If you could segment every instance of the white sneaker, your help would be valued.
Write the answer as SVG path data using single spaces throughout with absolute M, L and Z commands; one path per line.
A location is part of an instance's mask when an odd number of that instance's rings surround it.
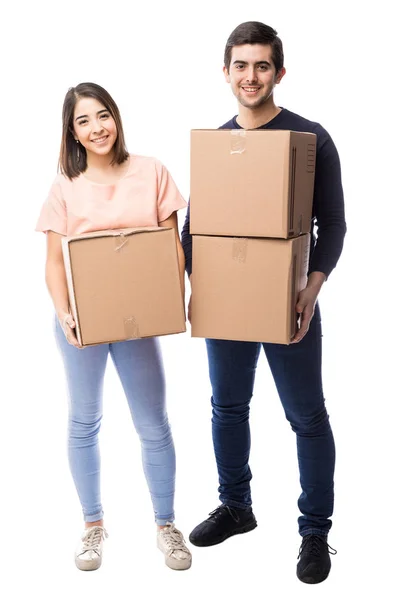
M 103 526 L 92 526 L 92 527 L 86 528 L 82 536 L 78 547 L 75 553 L 75 563 L 78 569 L 85 571 L 97 570 L 101 565 L 102 561 L 103 540 L 109 536 Z
M 157 546 L 163 553 L 165 557 L 165 564 L 172 569 L 177 570 L 185 570 L 190 568 L 192 561 L 192 557 L 190 552 L 185 543 L 182 533 L 177 529 L 173 523 L 167 523 L 165 527 L 157 531 Z

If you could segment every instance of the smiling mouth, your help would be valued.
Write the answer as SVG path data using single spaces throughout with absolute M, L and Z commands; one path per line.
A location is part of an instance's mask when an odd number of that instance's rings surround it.
M 258 92 L 260 88 L 258 87 L 247 87 L 242 86 L 242 88 L 245 92 L 250 93 L 254 93 Z
M 108 139 L 108 134 L 107 136 L 103 136 L 103 137 L 91 140 L 93 143 L 98 144 L 102 143 Z

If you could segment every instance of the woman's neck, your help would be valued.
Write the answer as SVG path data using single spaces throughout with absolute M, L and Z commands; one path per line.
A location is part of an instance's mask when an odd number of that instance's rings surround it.
M 113 165 L 111 164 L 114 157 L 114 152 L 110 152 L 109 154 L 105 155 L 98 155 L 94 153 L 87 153 L 87 168 L 86 172 L 90 171 L 94 171 L 113 172 L 114 168 L 120 166 L 115 164 Z

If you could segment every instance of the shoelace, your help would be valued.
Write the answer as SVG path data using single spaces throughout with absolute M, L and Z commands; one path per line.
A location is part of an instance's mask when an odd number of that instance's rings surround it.
M 220 505 L 220 506 L 210 513 L 209 512 L 210 517 L 206 520 L 217 522 L 216 521 L 223 516 L 224 512 L 226 512 L 226 510 L 235 522 L 239 522 L 239 517 L 237 513 L 234 508 L 232 508 L 226 505 Z
M 166 527 L 161 530 L 161 534 L 171 554 L 176 550 L 180 550 L 184 552 L 188 552 L 187 548 L 184 546 L 185 541 L 182 534 L 173 524 L 167 523 Z
M 307 547 L 308 553 L 314 556 L 320 557 L 322 547 L 327 547 L 329 554 L 333 555 L 337 554 L 337 551 L 331 547 L 323 537 L 315 535 L 310 535 L 305 537 L 303 541 L 299 550 L 298 559 Z
M 83 534 L 82 539 L 83 545 L 82 549 L 82 553 L 91 550 L 98 552 L 100 543 L 102 539 L 105 539 L 108 535 L 104 527 L 99 526 L 95 526 L 90 528 Z

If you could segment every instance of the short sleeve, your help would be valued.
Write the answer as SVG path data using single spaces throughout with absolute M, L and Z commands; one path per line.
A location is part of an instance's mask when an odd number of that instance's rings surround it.
M 164 165 L 158 163 L 156 167 L 157 168 L 158 182 L 158 195 L 157 199 L 158 211 L 158 223 L 164 221 L 170 217 L 172 213 L 187 206 L 187 202 L 184 200 L 170 174 Z
M 66 205 L 63 197 L 59 178 L 56 178 L 51 188 L 47 199 L 43 205 L 40 214 L 36 227 L 36 231 L 46 232 L 51 231 L 63 235 L 67 235 L 67 216 Z

